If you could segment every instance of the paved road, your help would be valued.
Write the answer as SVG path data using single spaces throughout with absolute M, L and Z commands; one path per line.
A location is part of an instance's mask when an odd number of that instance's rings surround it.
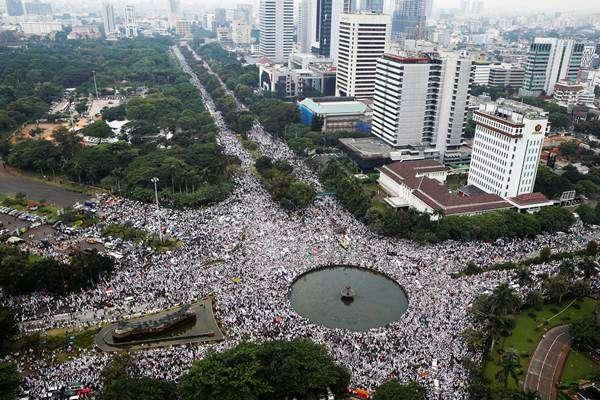
M 538 393 L 541 400 L 555 400 L 557 396 L 556 384 L 560 378 L 565 361 L 569 353 L 571 344 L 571 338 L 569 334 L 569 325 L 563 325 L 551 329 L 546 332 L 540 341 L 531 359 L 525 380 L 524 389 Z
M 70 206 L 77 202 L 81 202 L 91 197 L 85 194 L 68 190 L 57 186 L 41 183 L 26 177 L 12 174 L 0 164 L 0 193 L 10 194 L 13 195 L 19 192 L 24 192 L 30 200 L 41 200 L 43 199 L 60 207 Z

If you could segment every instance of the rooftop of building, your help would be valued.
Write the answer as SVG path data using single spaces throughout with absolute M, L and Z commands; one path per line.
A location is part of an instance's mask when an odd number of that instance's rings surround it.
M 556 82 L 554 89 L 556 91 L 571 91 L 575 92 L 584 90 L 585 88 L 583 84 L 579 83 L 565 81 L 561 81 L 557 83 Z
M 419 160 L 417 161 L 409 161 L 397 162 L 381 167 L 379 171 L 398 183 L 405 185 L 411 189 L 413 195 L 435 210 L 440 210 L 446 215 L 457 215 L 512 208 L 511 204 L 497 195 L 485 193 L 468 196 L 461 196 L 449 192 L 448 187 L 434 179 L 418 175 L 427 173 L 447 171 L 447 167 L 434 160 Z
M 548 112 L 547 112 L 541 108 L 529 105 L 518 101 L 500 98 L 494 102 L 490 102 L 485 104 L 481 104 L 477 112 L 486 114 L 495 118 L 496 119 L 500 119 L 507 123 L 513 123 L 522 124 L 524 118 L 536 120 L 543 119 L 548 117 Z
M 306 98 L 299 103 L 300 104 L 317 114 L 321 114 L 325 115 L 330 114 L 342 115 L 347 114 L 364 114 L 368 108 L 366 104 L 352 98 L 327 97 L 323 98 Z
M 344 146 L 364 159 L 373 158 L 388 158 L 389 154 L 392 149 L 389 145 L 374 137 L 367 137 L 363 138 L 342 138 L 338 141 Z
M 543 205 L 549 205 L 553 203 L 553 202 L 549 200 L 546 196 L 538 192 L 530 193 L 523 194 L 507 199 L 509 202 L 513 203 L 518 207 L 529 207 L 538 205 L 542 206 Z

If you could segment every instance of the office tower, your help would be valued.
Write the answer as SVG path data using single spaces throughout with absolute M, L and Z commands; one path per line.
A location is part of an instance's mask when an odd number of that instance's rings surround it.
M 243 45 L 252 44 L 251 30 L 251 26 L 243 21 L 239 20 L 235 20 L 231 25 L 231 35 L 232 41 L 236 44 Z
M 293 0 L 260 0 L 259 25 L 260 33 L 259 50 L 260 54 L 274 62 L 281 63 L 285 63 L 292 51 L 294 36 Z
M 425 14 L 426 18 L 430 18 L 432 16 L 433 12 L 433 4 L 434 0 L 426 0 L 425 3 Z
M 525 75 L 522 87 L 520 91 L 521 95 L 536 96 L 545 93 L 548 95 L 552 95 L 556 83 L 562 80 L 569 81 L 573 81 L 577 80 L 582 58 L 584 47 L 583 43 L 577 43 L 572 39 L 544 38 L 535 38 L 530 47 L 528 58 L 525 68 Z
M 234 19 L 238 21 L 242 21 L 243 23 L 248 25 L 252 25 L 253 15 L 253 4 L 237 4 L 236 8 L 234 11 Z
M 382 13 L 384 8 L 384 0 L 344 0 L 343 11 L 345 13 L 357 13 L 363 11 L 370 11 L 376 13 Z
M 593 61 L 596 50 L 596 46 L 591 45 L 593 46 L 584 46 L 582 53 L 581 65 L 580 65 L 582 69 L 590 69 Z
M 317 10 L 317 6 L 316 2 L 321 0 L 301 0 L 299 4 L 299 9 L 297 37 L 298 50 L 303 53 L 310 52 L 313 44 L 316 40 L 317 29 L 316 24 L 318 23 Z
M 135 19 L 134 7 L 131 5 L 127 5 L 125 8 L 125 37 L 130 38 L 136 37 L 138 33 L 137 31 L 137 27 Z
M 332 0 L 317 0 L 317 16 L 316 39 L 318 42 L 318 49 L 313 49 L 319 56 L 330 57 L 331 49 L 332 25 Z
M 9 16 L 22 16 L 24 13 L 23 5 L 21 1 L 22 0 L 5 0 L 6 8 L 7 12 Z
M 544 138 L 548 125 L 548 113 L 542 109 L 511 100 L 500 99 L 496 102 L 481 105 L 478 111 L 474 112 L 473 119 L 476 124 L 468 182 L 469 185 L 473 185 L 489 193 L 493 193 L 505 198 L 533 192 L 540 157 Z
M 169 16 L 168 18 L 169 24 L 171 28 L 175 27 L 176 29 L 177 24 L 180 19 L 180 0 L 169 0 Z
M 426 0 L 395 0 L 395 6 L 392 19 L 392 35 L 395 37 L 399 37 L 411 39 L 423 39 L 426 25 Z
M 227 17 L 227 10 L 223 8 L 215 8 L 215 22 L 217 26 L 221 26 L 225 24 L 227 20 L 226 15 Z
M 337 60 L 337 74 L 336 93 L 341 96 L 350 96 L 362 98 L 368 98 L 373 97 L 375 82 L 377 60 L 383 55 L 389 42 L 391 21 L 389 15 L 364 12 L 355 14 L 342 14 L 339 26 L 339 44 Z
M 514 89 L 521 89 L 525 72 L 524 69 L 519 66 L 514 64 L 503 63 L 499 65 L 493 65 L 490 70 L 489 77 L 489 81 L 488 85 L 492 87 L 510 87 Z
M 175 26 L 176 34 L 181 38 L 193 38 L 192 29 L 191 30 L 192 25 L 190 21 L 188 20 L 179 19 L 178 21 L 177 19 Z
M 113 35 L 117 33 L 116 25 L 115 20 L 114 6 L 110 3 L 104 3 L 103 6 L 103 16 L 104 28 L 105 36 L 108 37 Z
M 400 56 L 386 53 L 378 60 L 377 67 L 372 123 L 372 133 L 393 147 L 415 147 L 427 149 L 435 149 L 443 156 L 447 150 L 457 150 L 461 145 L 464 125 L 466 121 L 468 93 L 473 74 L 471 58 L 462 57 L 455 53 L 443 52 L 435 54 L 425 54 L 419 53 L 413 56 Z
M 331 0 L 331 23 L 330 52 L 330 56 L 333 60 L 335 66 L 337 63 L 337 59 L 339 40 L 339 26 L 340 18 L 343 13 L 344 4 L 344 0 Z
M 50 3 L 46 3 L 38 1 L 34 1 L 30 2 L 24 2 L 24 8 L 26 15 L 52 15 L 52 8 Z

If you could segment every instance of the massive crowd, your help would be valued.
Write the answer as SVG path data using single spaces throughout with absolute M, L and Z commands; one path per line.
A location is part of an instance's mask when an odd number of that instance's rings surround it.
M 45 295 L 5 298 L 4 302 L 18 309 L 25 330 L 70 326 L 83 327 L 111 321 L 139 312 L 147 312 L 212 294 L 215 299 L 215 311 L 226 332 L 226 340 L 214 345 L 191 345 L 141 351 L 135 355 L 143 373 L 151 376 L 176 380 L 210 348 L 218 350 L 226 349 L 245 339 L 260 340 L 308 337 L 327 346 L 337 361 L 351 369 L 353 385 L 372 388 L 390 377 L 418 380 L 431 387 L 445 399 L 464 399 L 468 375 L 459 361 L 468 353 L 460 333 L 471 325 L 466 312 L 476 296 L 514 278 L 511 271 L 499 271 L 454 279 L 449 275 L 460 270 L 470 260 L 482 265 L 525 257 L 546 246 L 554 250 L 578 249 L 600 236 L 597 231 L 577 226 L 562 235 L 543 235 L 531 240 L 501 240 L 491 243 L 470 243 L 450 242 L 428 245 L 380 237 L 350 215 L 332 198 L 320 198 L 307 210 L 295 213 L 285 213 L 270 198 L 251 171 L 252 159 L 225 124 L 210 99 L 177 49 L 173 50 L 200 91 L 220 130 L 219 141 L 225 152 L 239 157 L 243 168 L 236 178 L 235 190 L 227 200 L 202 210 L 176 211 L 118 198 L 104 197 L 99 207 L 103 223 L 128 222 L 151 232 L 165 231 L 181 240 L 183 246 L 175 251 L 159 253 L 136 246 L 123 246 L 119 250 L 123 256 L 113 277 L 90 290 L 60 299 Z M 398 282 L 407 292 L 409 308 L 401 319 L 386 326 L 362 332 L 323 328 L 297 315 L 289 303 L 288 290 L 295 277 L 308 270 L 331 264 L 351 264 L 383 272 Z M 100 371 L 111 356 L 91 350 L 64 364 L 23 354 L 16 357 L 22 369 L 27 370 L 26 385 L 34 395 L 40 395 L 51 386 L 60 386 L 76 380 L 98 388 Z M 274 140 L 255 122 L 251 135 L 264 155 L 291 161 L 299 177 L 317 185 L 318 179 L 282 142 Z M 99 228 L 93 227 L 80 233 L 86 236 L 100 236 Z M 347 249 L 339 245 L 341 226 L 349 245 Z M 539 266 L 533 272 L 539 274 L 550 266 Z

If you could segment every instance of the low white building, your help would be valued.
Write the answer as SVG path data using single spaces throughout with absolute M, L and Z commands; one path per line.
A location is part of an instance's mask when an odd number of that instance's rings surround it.
M 553 98 L 560 106 L 567 107 L 576 104 L 581 94 L 584 93 L 585 89 L 584 85 L 577 83 L 573 83 L 562 81 L 556 84 L 554 88 Z
M 488 86 L 490 77 L 490 72 L 492 67 L 491 64 L 487 63 L 482 64 L 474 63 L 474 69 L 473 84 L 477 85 Z
M 458 215 L 475 215 L 487 212 L 513 208 L 512 204 L 495 194 L 479 193 L 468 196 L 463 196 L 451 193 L 444 184 L 448 173 L 449 169 L 438 162 L 433 160 L 417 160 L 413 161 L 399 161 L 379 168 L 380 175 L 378 181 L 380 187 L 388 196 L 384 201 L 394 208 L 411 208 L 423 213 L 430 214 L 433 221 L 443 216 Z
M 548 113 L 542 109 L 511 100 L 500 99 L 496 102 L 480 105 L 479 110 L 474 112 L 473 119 L 476 124 L 475 134 L 472 151 L 468 183 L 488 193 L 493 193 L 505 198 L 513 197 L 533 192 L 540 157 L 545 134 L 549 130 Z

